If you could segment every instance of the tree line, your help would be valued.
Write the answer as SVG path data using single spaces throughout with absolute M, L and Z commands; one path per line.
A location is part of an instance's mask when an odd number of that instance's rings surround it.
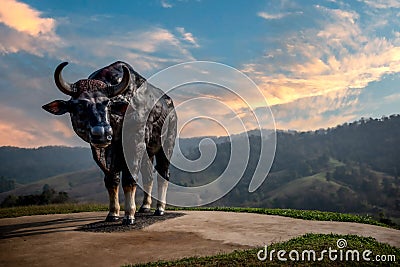
M 67 192 L 57 192 L 47 184 L 43 185 L 42 194 L 33 194 L 20 196 L 10 195 L 3 200 L 0 205 L 1 208 L 10 207 L 23 206 L 38 205 L 57 204 L 61 203 L 65 203 L 69 201 L 69 197 Z

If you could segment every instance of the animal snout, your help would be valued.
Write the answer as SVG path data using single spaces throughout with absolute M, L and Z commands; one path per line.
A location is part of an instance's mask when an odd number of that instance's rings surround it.
M 104 138 L 108 140 L 109 141 L 111 141 L 113 132 L 111 126 L 93 126 L 95 127 L 91 127 L 90 131 L 91 135 L 93 138 L 102 139 Z
M 94 136 L 100 137 L 104 135 L 105 131 L 104 127 L 100 126 L 94 126 L 96 127 L 92 127 L 91 130 L 91 135 Z

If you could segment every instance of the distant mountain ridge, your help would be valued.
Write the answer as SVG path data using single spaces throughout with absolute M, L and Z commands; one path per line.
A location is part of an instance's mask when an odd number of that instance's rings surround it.
M 35 148 L 20 148 L 7 146 L 5 147 L 0 147 L 0 175 L 8 179 L 13 179 L 19 184 L 25 184 L 48 177 L 64 173 L 88 169 L 96 166 L 92 158 L 91 153 L 89 148 L 77 147 L 50 146 Z
M 276 131 L 277 143 L 275 159 L 268 177 L 258 190 L 253 193 L 247 191 L 250 180 L 256 165 L 260 147 L 259 131 L 249 131 L 250 151 L 250 160 L 243 176 L 238 185 L 223 198 L 212 204 L 222 206 L 246 206 L 276 208 L 314 209 L 355 213 L 382 214 L 400 219 L 400 114 L 378 119 L 365 118 L 331 128 L 308 132 Z M 58 191 L 66 191 L 74 199 L 81 201 L 94 201 L 107 202 L 107 195 L 103 183 L 103 175 L 95 165 L 89 148 L 46 147 L 35 149 L 25 149 L 2 147 L 0 151 L 0 175 L 8 179 L 15 179 L 19 185 L 17 189 L 0 194 L 0 200 L 9 194 L 20 194 L 37 193 L 46 182 Z M 217 155 L 212 165 L 202 172 L 190 173 L 171 167 L 171 182 L 187 186 L 198 186 L 214 180 L 222 173 L 229 159 L 230 145 L 228 137 L 211 137 L 216 144 Z M 179 139 L 184 154 L 191 159 L 199 158 L 198 144 L 205 137 Z M 239 134 L 231 138 L 243 138 L 246 134 Z M 266 130 L 262 132 L 267 138 L 271 131 Z
M 86 170 L 97 166 L 92 157 L 90 147 L 47 146 L 36 148 L 23 148 L 8 146 L 2 146 L 0 149 L 0 176 L 14 181 L 18 184 L 25 184 L 64 173 Z M 185 155 L 190 153 L 195 148 L 197 148 L 201 140 L 205 138 L 210 138 L 217 144 L 229 142 L 229 138 L 242 138 L 246 133 L 232 135 L 231 137 L 223 136 L 209 136 L 189 138 L 182 138 L 176 142 L 180 142 L 180 147 Z M 253 130 L 248 132 L 249 135 L 260 135 L 259 131 Z M 272 131 L 263 130 L 264 135 L 268 134 Z

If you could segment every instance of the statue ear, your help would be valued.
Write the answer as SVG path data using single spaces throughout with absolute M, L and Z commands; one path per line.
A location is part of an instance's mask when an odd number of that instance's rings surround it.
M 127 109 L 129 105 L 129 103 L 122 101 L 116 101 L 111 104 L 111 113 L 116 114 L 120 116 L 124 116 Z
M 67 101 L 60 100 L 56 100 L 54 101 L 42 106 L 42 108 L 48 112 L 53 114 L 56 115 L 62 115 L 70 111 L 69 104 Z

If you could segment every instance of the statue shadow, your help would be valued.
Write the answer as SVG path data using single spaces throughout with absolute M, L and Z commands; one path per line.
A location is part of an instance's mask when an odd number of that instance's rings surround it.
M 184 215 L 183 213 L 173 212 L 169 212 L 162 216 L 155 216 L 151 213 L 143 214 L 138 213 L 135 215 L 136 219 L 134 225 L 122 225 L 122 218 L 115 222 L 104 222 L 105 216 L 93 216 L 93 214 L 84 215 L 83 217 L 76 218 L 70 217 L 53 219 L 22 223 L 5 225 L 0 225 L 0 239 L 6 239 L 30 236 L 50 234 L 53 233 L 77 231 L 110 233 L 115 232 L 122 232 L 134 230 L 139 230 L 157 222 L 182 216 Z
M 11 238 L 46 234 L 58 232 L 63 232 L 74 231 L 78 225 L 87 224 L 95 220 L 99 220 L 103 217 L 90 215 L 80 218 L 68 218 L 52 219 L 40 221 L 5 225 L 0 226 L 0 239 L 6 239 Z

